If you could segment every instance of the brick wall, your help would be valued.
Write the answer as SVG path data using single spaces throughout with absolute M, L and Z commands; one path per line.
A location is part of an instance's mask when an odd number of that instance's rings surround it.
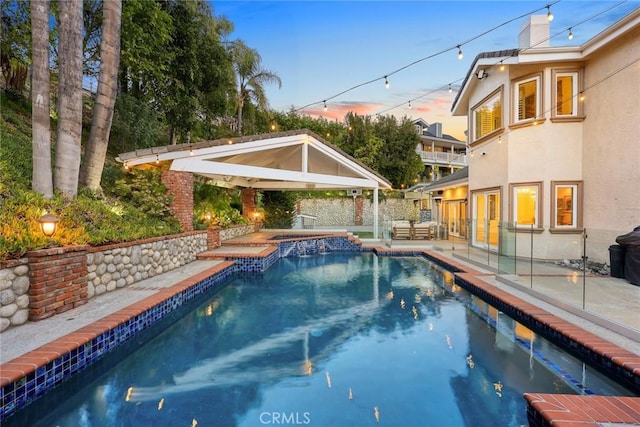
M 173 198 L 170 208 L 181 225 L 184 232 L 193 231 L 193 212 L 194 208 L 193 193 L 193 185 L 194 179 L 192 174 L 188 172 L 176 171 L 164 171 L 162 174 L 162 181 L 167 187 Z
M 242 204 L 242 216 L 252 221 L 255 219 L 254 214 L 256 211 L 257 191 L 252 188 L 244 188 L 241 190 Z
M 73 247 L 53 248 L 28 252 L 30 286 L 29 291 L 29 320 L 35 321 L 44 319 L 71 309 L 86 303 L 88 299 L 87 284 L 87 252 L 88 246 L 71 246 Z

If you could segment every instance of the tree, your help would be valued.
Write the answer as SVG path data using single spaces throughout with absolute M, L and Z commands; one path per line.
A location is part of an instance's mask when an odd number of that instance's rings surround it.
M 249 48 L 243 41 L 239 40 L 232 44 L 232 53 L 236 78 L 236 93 L 237 115 L 238 133 L 242 136 L 242 119 L 243 109 L 246 102 L 252 101 L 256 103 L 258 107 L 266 110 L 268 106 L 264 85 L 268 83 L 277 83 L 281 88 L 281 78 L 272 72 L 262 68 L 262 58 L 256 49 Z
M 54 174 L 54 187 L 68 197 L 73 198 L 77 195 L 80 163 L 81 158 L 82 104 L 82 66 L 83 62 L 82 41 L 82 17 L 83 7 L 82 0 L 66 0 L 59 2 L 59 70 L 57 139 Z
M 397 188 L 413 183 L 415 179 L 424 168 L 423 164 L 415 149 L 419 141 L 419 137 L 412 122 L 407 117 L 403 117 L 400 123 L 394 116 L 379 116 L 374 123 L 374 134 L 385 142 L 381 150 L 378 159 L 377 170 L 391 182 Z
M 93 111 L 92 124 L 85 150 L 85 156 L 80 173 L 80 185 L 95 191 L 100 187 L 101 176 L 105 162 L 117 90 L 117 78 L 119 66 L 121 14 L 122 6 L 121 0 L 103 0 L 103 21 L 102 38 L 100 46 L 100 70 L 97 91 Z
M 262 194 L 262 202 L 264 210 L 264 224 L 265 228 L 286 229 L 292 228 L 296 214 L 295 207 L 296 201 L 296 194 L 291 192 L 279 191 L 264 191 Z
M 32 176 L 32 189 L 48 199 L 53 197 L 53 185 L 51 159 L 50 103 L 49 39 L 48 23 L 49 11 L 49 0 L 32 0 L 30 5 L 31 11 L 32 55 L 32 83 L 31 87 L 32 97 L 32 157 L 33 161 Z
M 16 0 L 5 0 L 0 3 L 0 68 L 3 75 L 5 87 L 10 90 L 19 94 L 23 89 L 27 81 L 30 46 L 29 3 L 24 1 Z

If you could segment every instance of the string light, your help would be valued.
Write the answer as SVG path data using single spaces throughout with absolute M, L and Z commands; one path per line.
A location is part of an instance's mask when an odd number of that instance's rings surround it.
M 128 170 L 129 168 L 129 166 L 127 162 L 124 162 L 124 166 L 125 170 Z
M 411 109 L 412 109 L 412 105 L 410 100 L 408 103 L 408 108 Z
M 390 85 L 388 80 L 387 77 L 387 76 L 384 77 L 385 81 L 385 88 L 387 88 L 388 89 Z
M 456 46 L 458 47 L 458 59 L 461 60 L 463 59 L 463 53 L 461 49 L 461 46 L 460 45 Z
M 553 20 L 553 15 L 550 8 L 561 0 L 557 0 L 533 11 L 499 24 L 499 25 L 457 45 L 459 57 L 462 58 L 462 51 L 461 46 L 477 39 L 487 34 L 516 20 L 546 8 L 548 12 L 547 17 Z M 425 60 L 438 56 L 451 50 L 453 48 L 446 48 L 439 52 L 417 60 L 383 76 L 386 85 L 390 76 Z M 356 85 L 326 99 L 322 101 L 324 105 L 324 111 L 327 111 L 327 100 L 336 98 L 346 93 L 380 80 L 380 76 L 369 81 Z M 609 7 L 586 19 L 577 23 L 563 31 L 568 31 L 572 36 L 572 28 L 590 21 L 612 9 L 617 7 L 626 2 L 622 1 Z M 378 117 L 382 113 L 399 107 L 406 104 L 403 103 L 374 114 Z M 298 112 L 320 102 L 315 102 L 293 110 Z M 501 72 L 506 68 L 502 59 L 493 65 L 499 64 Z M 516 50 L 520 53 L 527 51 L 535 46 L 530 47 Z M 411 100 L 417 100 L 433 92 L 429 92 Z M 560 32 L 540 42 L 536 46 L 541 43 L 560 34 Z M 449 92 L 452 92 L 451 84 L 449 84 Z M 584 95 L 580 96 L 581 102 L 584 98 Z M 461 78 L 458 81 L 465 80 Z
M 159 164 L 159 157 L 157 153 L 156 155 L 156 159 L 155 163 L 158 164 Z
M 579 99 L 580 101 L 584 101 L 585 97 L 583 92 L 581 91 L 579 95 Z
M 189 154 L 191 156 L 193 156 L 194 152 L 193 154 L 193 149 L 190 145 Z
M 568 39 L 571 40 L 572 40 L 574 36 L 573 35 L 572 30 L 573 29 L 569 28 Z
M 451 93 L 452 91 L 452 86 L 450 83 L 448 87 L 448 92 Z
M 554 17 L 550 9 L 551 5 L 547 5 L 546 7 L 548 11 L 547 16 L 547 18 L 549 22 L 553 21 Z

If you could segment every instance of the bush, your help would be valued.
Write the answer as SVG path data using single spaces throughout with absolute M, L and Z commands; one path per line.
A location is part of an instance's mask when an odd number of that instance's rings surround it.
M 262 201 L 264 209 L 264 226 L 267 228 L 284 229 L 288 229 L 292 228 L 296 216 L 295 205 L 297 199 L 295 194 L 290 192 L 268 191 L 262 192 Z

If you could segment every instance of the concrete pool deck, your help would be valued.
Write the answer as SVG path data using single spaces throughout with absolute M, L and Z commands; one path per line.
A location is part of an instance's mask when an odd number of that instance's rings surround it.
M 640 331 L 639 322 L 640 288 L 620 279 L 604 277 L 597 280 L 599 292 L 590 291 L 585 294 L 589 311 L 577 310 L 565 300 L 554 301 L 554 292 L 565 292 L 561 283 L 569 273 L 557 266 L 543 278 L 548 282 L 546 288 L 536 282 L 536 290 L 546 295 L 546 300 L 539 298 L 517 282 L 525 280 L 527 276 L 500 277 L 489 268 L 483 268 L 471 257 L 467 256 L 445 241 L 412 242 L 408 244 L 394 242 L 391 249 L 375 241 L 362 244 L 368 248 L 376 247 L 382 250 L 429 250 L 452 263 L 465 266 L 482 277 L 482 281 L 496 288 L 496 292 L 503 291 L 574 325 L 598 337 L 640 357 Z M 211 259 L 201 259 L 169 272 L 133 284 L 116 292 L 101 295 L 90 300 L 87 304 L 53 317 L 6 330 L 0 334 L 0 363 L 4 364 L 18 358 L 28 362 L 41 346 L 62 341 L 76 330 L 100 323 L 102 319 L 112 318 L 114 313 L 123 312 L 145 301 L 159 299 L 162 293 L 182 282 L 193 282 L 193 279 L 208 274 L 227 262 L 223 259 L 239 257 L 258 257 L 273 250 L 273 246 L 265 245 L 265 233 L 255 233 L 256 235 L 225 241 L 223 246 L 209 253 Z M 633 398 L 632 403 L 624 402 L 626 409 L 631 405 L 634 416 L 630 418 L 615 419 L 622 425 L 640 425 L 640 399 Z M 543 407 L 549 403 L 545 395 L 531 395 L 527 397 L 530 405 Z M 613 419 L 599 420 L 611 423 Z M 3 371 L 12 364 L 2 366 Z M 0 377 L 6 377 L 6 371 Z M 640 363 L 636 369 L 640 370 Z

